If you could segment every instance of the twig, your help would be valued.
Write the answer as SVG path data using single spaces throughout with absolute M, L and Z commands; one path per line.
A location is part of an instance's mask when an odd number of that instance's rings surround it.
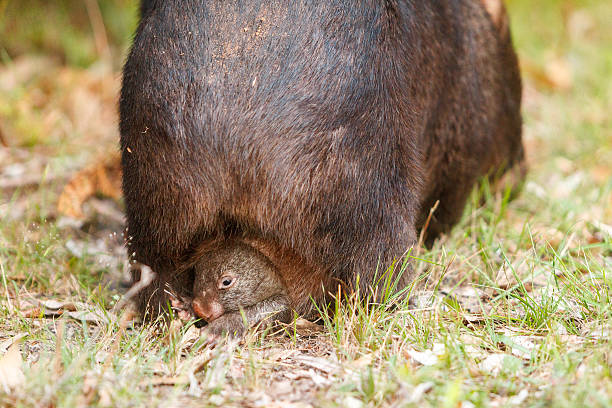
M 2 145 L 4 147 L 9 147 L 8 143 L 4 134 L 2 130 L 2 128 L 0 128 L 0 145 Z
M 430 210 L 428 216 L 424 225 L 422 229 L 421 230 L 418 242 L 416 256 L 420 254 L 426 233 L 434 213 L 437 209 L 440 203 L 438 199 Z
M 60 378 L 62 374 L 63 370 L 62 357 L 62 345 L 65 326 L 65 320 L 61 319 L 56 329 L 56 345 L 54 366 L 54 370 L 55 378 Z
M 104 59 L 110 60 L 111 54 L 105 27 L 100 9 L 97 0 L 86 0 L 85 3 L 94 35 L 94 39 L 99 56 Z
M 0 257 L 0 270 L 2 274 L 2 278 L 4 287 L 6 292 L 6 296 L 8 304 L 10 314 L 12 315 L 14 311 L 10 296 L 8 289 L 6 273 L 5 272 L 3 260 Z
M 141 272 L 140 276 L 140 280 L 132 285 L 132 286 L 126 293 L 115 305 L 112 310 L 115 314 L 116 313 L 121 310 L 128 303 L 130 299 L 136 295 L 143 289 L 150 285 L 156 275 L 149 266 L 142 264 L 137 264 L 132 267 L 138 266 Z

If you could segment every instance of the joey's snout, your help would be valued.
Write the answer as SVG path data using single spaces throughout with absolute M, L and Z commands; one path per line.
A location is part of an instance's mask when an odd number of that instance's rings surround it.
M 212 300 L 204 298 L 198 297 L 193 300 L 192 305 L 193 310 L 196 315 L 204 320 L 209 323 L 215 320 L 224 314 L 224 309 L 222 305 L 216 300 Z

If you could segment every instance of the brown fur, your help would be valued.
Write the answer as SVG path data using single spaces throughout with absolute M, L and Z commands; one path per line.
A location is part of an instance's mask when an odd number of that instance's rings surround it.
M 155 314 L 166 304 L 165 285 L 188 286 L 194 271 L 178 275 L 185 259 L 192 259 L 202 244 L 253 236 L 251 244 L 275 266 L 295 303 L 303 306 L 311 296 L 318 300 L 339 282 L 353 284 L 359 275 L 360 293 L 368 293 L 375 285 L 374 276 L 416 244 L 417 232 L 436 200 L 441 202 L 429 225 L 429 242 L 458 222 L 468 195 L 478 177 L 500 173 L 522 161 L 520 103 L 521 83 L 509 33 L 493 23 L 481 0 L 451 0 L 406 2 L 393 0 L 250 1 L 144 0 L 141 8 L 143 17 L 124 70 L 120 105 L 123 182 L 129 233 L 128 243 L 133 259 L 151 266 L 159 278 L 141 296 L 141 308 Z M 406 286 L 413 277 L 408 273 L 398 278 L 400 287 Z

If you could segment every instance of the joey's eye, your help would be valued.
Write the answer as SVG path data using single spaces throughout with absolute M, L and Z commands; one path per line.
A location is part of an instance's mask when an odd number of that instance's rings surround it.
M 235 278 L 231 276 L 224 276 L 219 279 L 218 284 L 218 288 L 221 289 L 228 289 L 233 286 L 235 282 Z

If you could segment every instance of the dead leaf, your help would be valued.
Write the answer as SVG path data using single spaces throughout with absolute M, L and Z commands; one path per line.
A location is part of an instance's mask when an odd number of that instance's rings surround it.
M 99 193 L 118 200 L 121 196 L 121 175 L 120 158 L 118 152 L 111 152 L 99 158 L 90 166 L 76 173 L 64 188 L 58 200 L 57 209 L 59 213 L 68 216 L 79 219 L 85 217 L 81 207 L 86 200 Z
M 342 406 L 349 408 L 360 408 L 364 405 L 362 401 L 354 397 L 349 396 L 349 397 L 344 398 L 343 403 L 342 401 Z
M 523 359 L 530 360 L 532 356 L 533 351 L 536 347 L 536 344 L 532 341 L 532 337 L 528 336 L 515 336 L 510 338 L 515 345 L 511 345 L 512 354 Z
M 412 392 L 410 396 L 409 401 L 411 403 L 417 403 L 421 401 L 424 395 L 433 389 L 434 383 L 432 382 L 425 382 L 417 385 Z
M 518 394 L 510 398 L 509 403 L 511 405 L 522 405 L 527 398 L 529 394 L 529 393 L 527 389 L 522 389 Z
M 352 362 L 353 367 L 358 369 L 362 369 L 371 365 L 374 360 L 374 355 L 372 354 L 367 354 L 363 356 Z
M 61 174 L 60 176 L 53 174 L 44 175 L 40 174 L 33 174 L 29 175 L 25 175 L 25 176 L 13 179 L 14 178 L 0 178 L 0 190 L 12 190 L 22 188 L 35 187 L 44 184 L 48 184 L 61 178 Z
M 285 377 L 289 378 L 289 379 L 294 381 L 302 379 L 308 379 L 312 381 L 318 385 L 325 385 L 331 383 L 331 380 L 325 378 L 320 375 L 315 373 L 315 371 L 311 369 L 309 370 L 301 370 L 297 369 L 299 370 L 294 370 L 290 372 L 283 373 Z
M 27 318 L 36 318 L 43 317 L 48 318 L 59 317 L 65 315 L 73 319 L 98 324 L 108 323 L 109 319 L 117 318 L 110 312 L 101 310 L 93 306 L 78 302 L 62 302 L 54 300 L 43 300 L 33 299 L 28 303 L 36 305 L 22 311 L 23 316 Z
M 90 323 L 94 323 L 99 325 L 104 324 L 109 322 L 109 320 L 104 314 L 99 311 L 83 310 L 79 311 L 71 312 L 64 313 L 73 319 Z
M 491 354 L 486 357 L 482 362 L 480 362 L 478 366 L 481 371 L 495 376 L 501 371 L 506 354 L 497 353 L 499 354 Z
M 297 355 L 293 357 L 294 360 L 305 365 L 316 369 L 328 374 L 338 371 L 339 367 L 338 365 L 331 362 L 328 359 L 315 357 L 309 355 L 304 354 L 300 355 Z
M 5 393 L 10 393 L 10 391 L 21 386 L 25 383 L 25 377 L 22 370 L 23 359 L 22 358 L 18 339 L 10 346 L 8 350 L 0 360 L 0 384 Z
M 445 348 L 443 344 L 435 343 L 433 349 L 421 352 L 413 349 L 412 348 L 408 348 L 403 351 L 405 357 L 413 360 L 424 366 L 431 366 L 436 364 L 439 360 L 439 356 L 443 354 Z
M 49 310 L 77 311 L 77 309 L 76 305 L 74 303 L 70 302 L 61 302 L 54 300 L 42 300 L 44 301 L 39 301 L 39 304 Z
M 291 324 L 286 326 L 288 330 L 292 330 L 294 327 L 298 335 L 305 336 L 305 337 L 315 335 L 321 333 L 325 331 L 324 327 L 318 324 L 302 318 L 298 318 L 293 325 Z
M 191 325 L 183 334 L 177 347 L 183 347 L 187 345 L 192 345 L 197 341 L 200 339 L 201 332 L 200 331 L 195 325 Z

